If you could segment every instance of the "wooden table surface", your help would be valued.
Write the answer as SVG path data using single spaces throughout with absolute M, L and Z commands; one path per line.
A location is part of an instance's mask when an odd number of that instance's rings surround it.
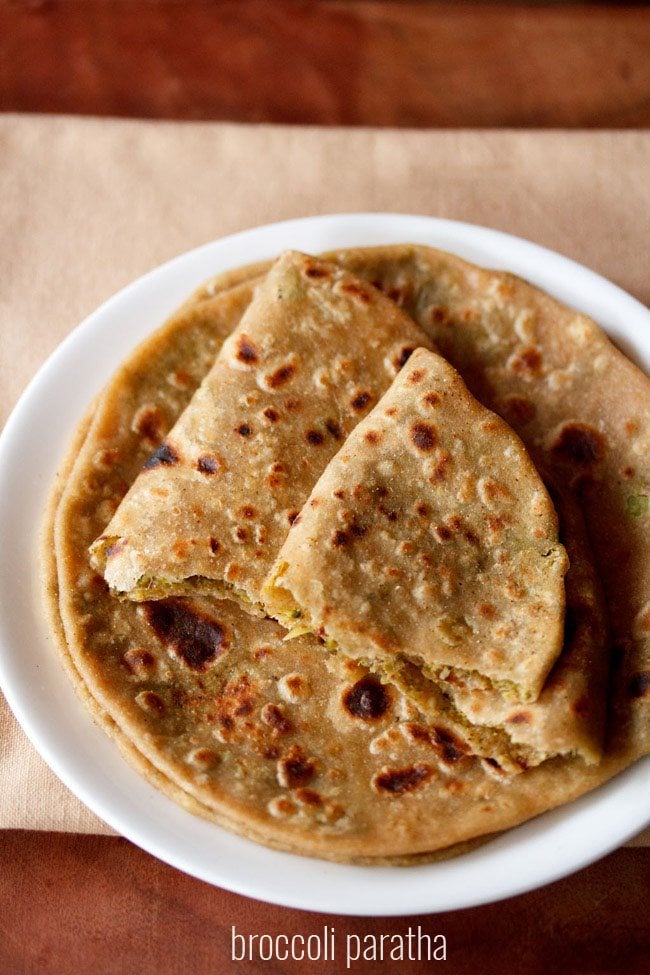
M 330 124 L 463 127 L 642 127 L 650 124 L 650 9 L 643 4 L 436 3 L 399 0 L 23 0 L 0 0 L 0 111 L 79 113 L 109 116 Z M 0 831 L 0 975 L 92 973 L 178 973 L 345 971 L 343 959 L 332 965 L 280 962 L 230 962 L 231 925 L 244 933 L 312 933 L 334 924 L 338 936 L 403 933 L 418 926 L 448 939 L 446 970 L 455 973 L 647 973 L 649 934 L 650 850 L 620 850 L 579 873 L 546 888 L 494 905 L 423 918 L 364 919 L 330 918 L 272 907 L 215 889 L 171 869 L 119 838 Z M 381 966 L 401 974 L 430 969 L 434 963 L 402 962 Z M 379 963 L 361 962 L 351 971 L 379 971 Z

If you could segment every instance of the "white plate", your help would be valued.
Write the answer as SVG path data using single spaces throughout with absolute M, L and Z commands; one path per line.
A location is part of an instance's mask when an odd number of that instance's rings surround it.
M 159 325 L 196 286 L 215 272 L 273 256 L 289 247 L 316 253 L 329 248 L 416 241 L 449 250 L 479 264 L 511 270 L 596 319 L 646 370 L 650 368 L 650 313 L 639 302 L 594 273 L 557 254 L 500 232 L 452 221 L 393 214 L 358 214 L 307 218 L 258 228 L 211 243 L 169 262 L 130 285 L 87 318 L 53 354 L 26 390 L 0 438 L 0 532 L 3 559 L 0 568 L 0 683 L 13 710 L 33 744 L 64 783 L 103 820 L 145 850 L 192 875 L 235 892 L 283 905 L 338 914 L 398 915 L 449 910 L 497 900 L 548 883 L 590 863 L 636 834 L 649 822 L 650 762 L 645 759 L 590 795 L 510 831 L 475 852 L 447 862 L 404 869 L 344 866 L 272 851 L 235 836 L 178 808 L 128 767 L 115 747 L 85 713 L 61 668 L 43 622 L 39 598 L 36 538 L 50 484 L 75 426 L 86 405 L 133 346 Z

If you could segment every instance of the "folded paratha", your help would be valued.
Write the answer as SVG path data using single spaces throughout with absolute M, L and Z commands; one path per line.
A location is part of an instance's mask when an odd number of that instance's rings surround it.
M 416 346 L 431 343 L 415 323 L 377 290 L 333 265 L 291 251 L 278 260 L 257 290 L 238 328 L 224 345 L 191 404 L 149 460 L 101 538 L 93 546 L 93 561 L 114 591 L 137 601 L 168 595 L 197 592 L 238 598 L 249 612 L 258 612 L 260 586 L 313 484 L 349 432 L 373 406 Z M 132 422 L 150 424 L 150 412 Z
M 510 428 L 473 398 L 457 372 L 437 354 L 419 348 L 371 413 L 359 424 L 319 479 L 280 551 L 262 596 L 268 612 L 290 629 L 292 620 L 339 648 L 347 656 L 391 673 L 391 666 L 405 660 L 420 666 L 425 675 L 442 682 L 457 674 L 470 686 L 494 688 L 513 701 L 535 701 L 563 645 L 567 553 L 559 542 L 555 508 L 523 444 Z
M 58 585 L 46 591 L 52 623 L 74 680 L 88 707 L 150 781 L 184 806 L 257 841 L 301 853 L 356 862 L 416 862 L 455 842 L 503 829 L 590 790 L 648 751 L 647 695 L 640 641 L 629 645 L 610 706 L 609 732 L 601 764 L 589 767 L 580 759 L 557 758 L 503 781 L 491 777 L 463 742 L 448 733 L 448 724 L 416 716 L 415 706 L 391 687 L 383 691 L 392 701 L 377 724 L 372 717 L 377 684 L 367 687 L 365 670 L 337 672 L 340 662 L 305 637 L 277 645 L 272 632 L 266 671 L 253 656 L 258 637 L 249 642 L 246 627 L 273 627 L 230 606 L 228 620 L 217 610 L 230 605 L 191 598 L 190 618 L 199 619 L 204 639 L 219 624 L 236 628 L 241 637 L 202 670 L 200 657 L 188 663 L 178 651 L 173 612 L 157 631 L 147 620 L 147 608 L 116 600 L 88 564 L 87 547 L 102 531 L 153 446 L 154 428 L 142 420 L 152 408 L 165 415 L 158 436 L 176 420 L 228 331 L 235 326 L 254 289 L 246 283 L 227 296 L 214 296 L 212 281 L 192 304 L 128 358 L 105 391 L 57 507 L 55 552 Z M 263 755 L 256 743 L 273 728 L 261 715 L 265 706 L 275 704 L 291 713 L 296 729 L 282 740 L 282 749 L 297 745 L 323 764 L 310 784 L 288 788 L 278 779 L 277 758 Z M 386 288 L 405 287 L 414 248 L 390 249 L 347 255 Z M 296 711 L 277 688 L 303 662 L 314 667 L 313 683 L 323 690 Z M 234 718 L 231 741 L 219 741 L 206 704 L 211 694 L 214 703 L 242 709 Z M 224 689 L 246 675 L 256 689 L 251 712 L 245 699 L 236 703 Z M 620 539 L 645 545 L 638 520 L 619 520 L 609 528 Z M 431 263 L 429 288 L 448 271 L 451 282 L 457 259 L 439 256 Z M 333 793 L 335 761 L 352 773 L 337 798 Z M 341 819 L 325 821 L 329 802 L 348 807 Z M 425 281 L 413 269 L 427 263 L 421 255 L 412 267 L 412 296 Z M 292 793 L 302 788 L 319 793 L 323 806 L 307 792 Z M 199 750 L 191 762 L 183 744 Z M 491 283 L 501 276 L 474 271 Z M 558 322 L 571 315 L 556 305 Z M 216 762 L 201 753 L 202 746 L 216 754 Z M 349 714 L 350 709 L 368 713 L 368 718 Z M 155 696 L 160 696 L 165 710 L 159 712 Z M 270 667 L 277 646 L 277 670 Z M 45 548 L 46 561 L 52 557 L 51 545 Z M 238 762 L 243 778 L 235 782 Z

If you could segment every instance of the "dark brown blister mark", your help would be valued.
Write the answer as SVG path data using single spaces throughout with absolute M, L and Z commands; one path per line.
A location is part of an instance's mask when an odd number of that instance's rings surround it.
M 165 434 L 168 428 L 167 420 L 164 414 L 160 408 L 155 406 L 144 407 L 138 411 L 133 420 L 132 431 L 150 442 L 151 445 L 159 442 Z
M 451 454 L 447 451 L 442 450 L 437 459 L 433 470 L 429 477 L 429 483 L 436 484 L 442 482 L 447 475 L 447 471 L 452 462 Z
M 132 674 L 141 678 L 149 677 L 157 670 L 157 662 L 155 656 L 144 648 L 130 648 L 123 656 L 123 663 Z
M 395 358 L 394 363 L 398 369 L 402 368 L 407 362 L 412 354 L 415 350 L 415 347 L 411 346 L 404 346 Z
M 371 294 L 362 286 L 354 282 L 346 282 L 341 285 L 341 290 L 346 293 L 351 295 L 356 298 L 362 303 L 367 304 L 371 302 Z
M 423 404 L 429 407 L 434 407 L 439 406 L 442 400 L 441 395 L 434 391 L 430 391 L 425 393 L 422 399 Z
M 364 721 L 376 721 L 385 715 L 391 704 L 391 695 L 387 688 L 376 678 L 369 676 L 365 676 L 345 691 L 342 697 L 343 706 L 349 714 Z
M 290 382 L 296 372 L 296 367 L 293 363 L 288 363 L 279 367 L 273 372 L 266 376 L 265 379 L 267 386 L 272 389 L 280 388 Z
M 200 611 L 190 603 L 180 599 L 172 598 L 142 604 L 146 621 L 160 641 L 169 648 L 191 669 L 198 672 L 204 671 L 229 648 L 229 639 L 226 627 L 219 621 Z
M 270 423 L 274 424 L 280 419 L 280 415 L 278 411 L 272 407 L 268 407 L 263 410 L 263 415 L 266 420 Z
M 177 464 L 180 458 L 178 453 L 169 443 L 163 443 L 154 451 L 145 463 L 143 469 L 148 470 L 153 469 L 159 466 L 171 466 Z
M 287 520 L 290 526 L 292 526 L 298 522 L 299 522 L 299 511 L 295 510 L 287 513 Z
M 321 445 L 324 441 L 324 435 L 320 431 L 311 429 L 305 433 L 305 438 L 308 443 L 313 446 L 317 446 Z
M 582 469 L 591 469 L 602 461 L 606 452 L 606 441 L 600 432 L 590 425 L 577 421 L 571 421 L 562 426 L 555 441 L 551 445 L 551 453 L 557 461 Z
M 294 798 L 302 805 L 317 808 L 323 805 L 323 800 L 320 794 L 315 790 L 303 787 L 301 788 L 297 788 L 293 793 Z
M 539 350 L 532 346 L 528 346 L 513 354 L 508 363 L 510 369 L 518 375 L 527 376 L 534 376 L 540 373 L 542 366 L 542 356 Z
M 374 776 L 373 785 L 378 792 L 396 796 L 400 796 L 415 790 L 427 782 L 434 775 L 434 770 L 431 766 L 424 764 L 419 764 L 398 769 L 386 769 Z
M 650 695 L 650 672 L 646 671 L 633 675 L 628 684 L 628 693 L 631 698 L 641 698 Z
M 284 787 L 293 788 L 305 785 L 313 779 L 316 774 L 316 764 L 314 759 L 307 757 L 304 751 L 298 744 L 294 744 L 278 761 L 277 770 L 278 780 Z
M 326 419 L 325 426 L 327 430 L 335 440 L 342 440 L 344 435 L 343 436 L 343 431 L 340 425 L 337 421 L 330 419 Z
M 208 454 L 204 454 L 198 457 L 196 464 L 197 469 L 199 472 L 210 476 L 219 473 L 223 468 L 223 463 L 219 458 L 214 455 Z
M 433 306 L 430 311 L 429 315 L 431 324 L 434 325 L 449 325 L 453 324 L 453 320 L 449 313 L 448 309 L 443 306 Z
M 254 519 L 256 516 L 256 510 L 250 505 L 244 505 L 238 510 L 237 515 L 242 518 L 249 519 Z
M 380 432 L 373 430 L 368 430 L 364 435 L 364 439 L 368 444 L 372 446 L 376 445 L 380 442 L 381 438 Z
M 431 424 L 420 421 L 416 421 L 411 425 L 410 432 L 410 439 L 417 449 L 423 453 L 429 453 L 433 451 L 437 443 L 437 432 L 435 427 Z
M 332 537 L 332 543 L 334 547 L 342 547 L 348 544 L 350 540 L 348 533 L 345 531 L 340 529 L 335 531 Z
M 514 426 L 522 426 L 532 421 L 536 415 L 536 407 L 531 401 L 524 397 L 515 395 L 504 398 L 499 405 L 499 411 L 504 418 Z
M 330 276 L 330 272 L 324 268 L 312 265 L 306 267 L 305 274 L 309 277 L 314 279 L 323 278 L 327 278 Z
M 257 363 L 260 357 L 259 350 L 252 340 L 242 334 L 237 341 L 236 358 L 242 363 L 250 365 Z
M 409 374 L 407 378 L 407 382 L 412 385 L 419 384 L 425 376 L 425 372 L 420 369 L 415 369 Z
M 260 713 L 261 720 L 279 734 L 287 734 L 294 730 L 294 726 L 284 713 L 280 707 L 272 703 L 267 703 L 262 709 Z
M 430 728 L 430 736 L 432 744 L 438 753 L 441 759 L 448 764 L 453 764 L 460 761 L 466 757 L 468 753 L 468 747 L 465 742 L 453 734 L 447 729 L 438 726 Z
M 361 390 L 354 394 L 354 396 L 350 403 L 352 409 L 358 412 L 362 411 L 372 400 L 372 395 L 369 391 Z
M 242 437 L 247 438 L 251 436 L 253 432 L 252 427 L 247 423 L 242 423 L 236 428 L 236 432 Z
M 143 691 L 136 696 L 136 701 L 143 710 L 151 714 L 161 717 L 165 714 L 166 709 L 164 701 L 159 695 L 152 691 Z
M 214 537 L 210 537 L 209 542 L 210 549 L 212 553 L 216 555 L 220 549 L 220 544 L 218 540 Z

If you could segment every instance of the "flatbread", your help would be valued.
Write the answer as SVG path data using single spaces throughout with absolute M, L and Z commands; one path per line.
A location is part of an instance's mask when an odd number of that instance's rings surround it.
M 339 260 L 354 273 L 373 282 L 401 305 L 432 338 L 438 351 L 458 370 L 472 392 L 484 405 L 504 418 L 518 433 L 538 466 L 550 471 L 557 481 L 574 492 L 582 509 L 606 599 L 617 681 L 639 701 L 635 731 L 646 752 L 650 751 L 650 449 L 650 379 L 615 347 L 596 323 L 514 275 L 480 268 L 453 255 L 420 245 L 397 245 L 336 252 L 327 257 Z
M 290 629 L 292 619 L 337 645 L 346 656 L 385 668 L 405 659 L 421 667 L 427 676 L 443 681 L 459 672 L 466 682 L 496 688 L 513 700 L 535 700 L 561 650 L 564 630 L 564 578 L 569 562 L 558 537 L 557 517 L 551 500 L 522 443 L 509 427 L 472 397 L 456 371 L 437 354 L 419 348 L 371 413 L 357 426 L 319 479 L 280 551 L 263 596 L 267 611 Z
M 56 558 L 59 592 L 50 586 L 45 597 L 56 635 L 58 619 L 66 632 L 62 650 L 71 659 L 76 683 L 96 716 L 114 724 L 115 736 L 147 778 L 181 803 L 232 829 L 272 846 L 326 858 L 366 862 L 415 862 L 450 844 L 508 827 L 590 790 L 645 753 L 646 716 L 640 683 L 617 682 L 604 760 L 589 769 L 581 759 L 554 759 L 504 782 L 490 778 L 481 764 L 445 735 L 445 725 L 415 719 L 413 705 L 395 690 L 385 690 L 392 702 L 379 719 L 349 715 L 349 705 L 363 712 L 379 693 L 362 682 L 368 677 L 335 670 L 341 663 L 312 644 L 303 658 L 304 638 L 278 645 L 277 668 L 262 671 L 250 655 L 257 643 L 242 639 L 203 671 L 190 667 L 168 642 L 161 641 L 135 604 L 116 601 L 88 565 L 87 546 L 103 530 L 125 489 L 152 448 L 147 425 L 135 421 L 145 406 L 159 406 L 170 424 L 179 415 L 224 335 L 234 326 L 253 289 L 243 284 L 237 292 L 200 301 L 158 332 L 125 362 L 105 391 L 58 506 L 56 520 Z M 281 747 L 296 743 L 324 765 L 306 787 L 351 811 L 350 827 L 319 820 L 325 813 L 308 794 L 290 795 L 294 807 L 271 803 L 285 791 L 277 780 L 277 758 L 265 757 L 253 743 L 273 728 L 261 716 L 267 703 L 286 708 L 296 725 Z M 219 742 L 207 717 L 205 699 L 234 702 L 222 690 L 244 673 L 261 686 L 251 712 L 234 715 L 234 729 L 244 730 L 241 741 Z M 298 660 L 323 667 L 313 674 L 319 693 L 301 708 L 280 696 L 290 650 L 292 673 Z M 192 748 L 224 752 L 231 757 L 207 769 L 188 762 L 182 747 L 193 736 Z M 332 794 L 336 775 L 328 777 L 334 757 L 350 774 L 338 797 Z M 237 627 L 270 627 L 231 606 Z M 244 790 L 225 770 L 240 761 L 247 767 Z M 156 671 L 145 677 L 149 659 L 137 657 L 137 648 L 152 653 Z M 181 361 L 190 384 L 181 389 L 176 384 Z M 166 710 L 161 714 L 146 691 L 161 695 Z M 204 603 L 205 613 L 222 623 L 213 603 Z M 328 746 L 341 745 L 339 756 L 327 755 Z M 150 709 L 135 701 L 144 691 Z
M 93 546 L 93 560 L 115 592 L 139 600 L 197 591 L 240 599 L 247 610 L 258 613 L 260 586 L 311 487 L 348 433 L 378 400 L 414 347 L 430 342 L 419 328 L 380 292 L 333 266 L 291 251 L 278 260 L 258 289 L 239 327 L 226 343 L 186 411 L 148 462 L 102 536 Z

